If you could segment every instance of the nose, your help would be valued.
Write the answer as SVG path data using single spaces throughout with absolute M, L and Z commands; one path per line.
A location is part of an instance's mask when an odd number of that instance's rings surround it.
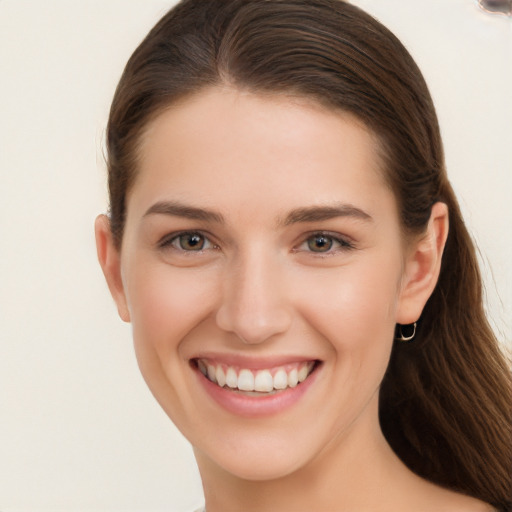
M 221 329 L 233 333 L 246 344 L 258 344 L 287 331 L 291 324 L 292 318 L 292 312 L 287 295 L 282 271 L 269 255 L 260 253 L 244 258 L 226 272 L 223 284 L 222 301 L 216 313 L 216 322 Z

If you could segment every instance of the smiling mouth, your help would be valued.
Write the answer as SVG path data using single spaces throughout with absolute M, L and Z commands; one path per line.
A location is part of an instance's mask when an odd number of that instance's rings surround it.
M 236 367 L 203 359 L 196 359 L 192 362 L 200 372 L 211 382 L 224 389 L 250 396 L 272 395 L 283 391 L 289 388 L 295 388 L 303 382 L 310 376 L 320 363 L 319 361 L 312 361 L 292 363 L 277 367 L 257 370 Z

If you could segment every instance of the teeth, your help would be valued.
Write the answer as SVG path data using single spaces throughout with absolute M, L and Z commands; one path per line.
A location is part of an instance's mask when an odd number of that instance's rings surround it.
M 209 364 L 207 366 L 207 375 L 210 381 L 211 380 L 212 382 L 216 382 L 216 371 L 215 367 Z
M 220 387 L 223 387 L 226 383 L 226 377 L 223 370 L 221 366 L 219 365 L 216 370 L 215 375 L 217 383 Z
M 296 387 L 298 383 L 298 371 L 295 367 L 295 369 L 292 369 L 288 375 L 287 382 L 288 386 L 291 387 Z
M 240 371 L 238 378 L 238 389 L 244 391 L 254 391 L 255 379 L 253 373 L 249 370 L 244 369 Z
M 263 370 L 257 372 L 255 379 L 254 388 L 255 386 L 255 391 L 264 392 L 269 392 L 273 390 L 274 386 L 273 379 L 271 374 L 269 370 Z
M 207 367 L 203 361 L 199 360 L 198 363 L 199 370 L 200 370 L 203 375 L 207 376 Z
M 279 369 L 274 376 L 274 388 L 280 390 L 285 389 L 288 385 L 288 377 L 284 369 Z
M 236 372 L 232 367 L 228 367 L 226 375 L 226 382 L 227 386 L 235 390 L 238 386 L 238 378 Z
M 197 365 L 202 374 L 206 376 L 209 380 L 217 384 L 221 387 L 227 387 L 246 392 L 252 392 L 269 393 L 275 390 L 282 390 L 295 387 L 309 376 L 314 366 L 314 362 L 298 365 L 287 371 L 283 368 L 277 368 L 272 376 L 272 370 L 265 369 L 254 372 L 248 369 L 240 369 L 237 375 L 236 369 L 230 366 L 224 368 L 221 364 L 215 365 L 209 363 L 204 360 L 198 360 Z
M 312 368 L 311 364 L 306 365 L 308 366 L 302 366 L 298 372 L 298 382 L 303 382 L 307 377 Z

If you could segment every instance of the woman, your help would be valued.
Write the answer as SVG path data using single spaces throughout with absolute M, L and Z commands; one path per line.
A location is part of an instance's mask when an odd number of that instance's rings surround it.
M 465 511 L 508 510 L 511 505 L 511 450 L 510 371 L 483 313 L 480 277 L 473 247 L 445 172 L 442 146 L 434 108 L 423 78 L 409 54 L 391 32 L 357 8 L 339 0 L 185 0 L 172 9 L 153 29 L 128 61 L 113 102 L 107 132 L 110 215 L 98 217 L 96 225 L 98 256 L 121 318 L 132 323 L 136 353 L 144 379 L 164 410 L 193 445 L 202 478 L 208 512 L 239 510 L 398 511 Z

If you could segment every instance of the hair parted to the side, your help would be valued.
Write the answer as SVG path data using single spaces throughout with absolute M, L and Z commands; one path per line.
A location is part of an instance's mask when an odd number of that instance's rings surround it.
M 405 235 L 419 234 L 425 229 L 433 203 L 441 200 L 449 206 L 450 229 L 439 281 L 423 312 L 415 343 L 395 346 L 380 392 L 380 413 L 382 429 L 393 449 L 413 471 L 435 482 L 489 502 L 503 512 L 512 508 L 512 393 L 510 368 L 486 319 L 483 306 L 481 278 L 473 245 L 446 174 L 441 138 L 433 103 L 420 71 L 402 44 L 385 27 L 356 7 L 340 0 L 183 0 L 158 22 L 129 60 L 114 97 L 107 132 L 111 227 L 115 242 L 121 250 L 127 194 L 136 179 L 139 142 L 148 123 L 166 107 L 209 86 L 226 85 L 263 94 L 292 94 L 311 98 L 330 108 L 352 113 L 362 120 L 380 140 L 386 178 L 396 197 Z

